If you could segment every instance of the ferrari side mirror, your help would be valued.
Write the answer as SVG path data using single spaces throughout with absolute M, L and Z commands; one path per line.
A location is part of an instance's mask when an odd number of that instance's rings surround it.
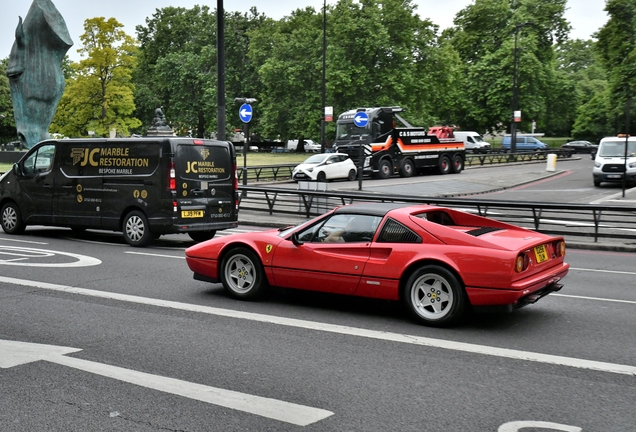
M 296 232 L 294 232 L 291 236 L 291 240 L 294 245 L 296 246 L 300 246 L 305 242 L 300 241 Z

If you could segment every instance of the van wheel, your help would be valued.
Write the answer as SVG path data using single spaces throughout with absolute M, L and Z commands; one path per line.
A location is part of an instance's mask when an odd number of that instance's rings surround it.
M 124 219 L 122 226 L 122 231 L 125 239 L 128 244 L 134 247 L 142 247 L 148 245 L 152 239 L 152 236 L 146 216 L 141 211 L 133 211 L 128 213 Z
M 455 173 L 460 173 L 463 169 L 464 164 L 463 159 L 460 155 L 455 155 L 453 156 L 452 165 L 452 172 Z
M 601 181 L 595 178 L 594 179 L 594 186 L 596 187 L 600 187 L 601 183 Z
M 216 234 L 216 230 L 212 230 L 208 231 L 200 231 L 188 232 L 188 234 L 191 238 L 193 240 L 197 242 L 201 242 L 212 239 L 215 235 Z
M 11 202 L 7 202 L 2 208 L 1 217 L 1 222 L 3 230 L 8 234 L 20 234 L 25 231 L 26 225 L 21 218 L 21 214 L 17 204 Z
M 438 165 L 438 169 L 440 174 L 448 174 L 451 170 L 451 162 L 448 156 L 444 155 L 439 160 Z

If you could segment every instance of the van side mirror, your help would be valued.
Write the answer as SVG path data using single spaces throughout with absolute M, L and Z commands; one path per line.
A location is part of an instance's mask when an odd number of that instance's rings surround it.
M 13 172 L 16 176 L 19 175 L 20 175 L 20 169 L 18 163 L 14 163 L 12 167 Z
M 296 246 L 300 246 L 305 243 L 301 241 L 300 241 L 298 237 L 298 233 L 297 232 L 293 232 L 295 233 L 292 233 L 291 238 L 292 243 Z

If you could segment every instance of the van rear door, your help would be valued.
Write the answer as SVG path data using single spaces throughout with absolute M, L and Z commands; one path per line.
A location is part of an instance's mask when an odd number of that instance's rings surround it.
M 175 153 L 175 165 L 178 212 L 177 218 L 182 226 L 190 228 L 211 229 L 221 229 L 235 226 L 237 219 L 237 213 L 235 207 L 235 186 L 234 169 L 236 162 L 232 145 L 228 142 L 209 140 L 196 140 L 178 140 Z

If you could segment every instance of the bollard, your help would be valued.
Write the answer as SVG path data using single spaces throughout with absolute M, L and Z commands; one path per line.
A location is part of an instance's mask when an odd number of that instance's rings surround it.
M 557 155 L 552 153 L 547 155 L 547 162 L 546 171 L 555 171 L 556 169 L 556 163 Z

